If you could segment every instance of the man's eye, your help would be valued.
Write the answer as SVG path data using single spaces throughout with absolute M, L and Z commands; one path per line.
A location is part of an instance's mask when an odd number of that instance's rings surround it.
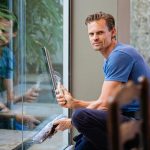
M 93 33 L 89 33 L 89 36 L 93 36 L 94 34 Z
M 3 33 L 7 33 L 9 32 L 3 29 L 1 29 L 1 32 Z

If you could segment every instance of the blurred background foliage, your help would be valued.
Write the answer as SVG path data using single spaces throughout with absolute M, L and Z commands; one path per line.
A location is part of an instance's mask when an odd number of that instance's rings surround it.
M 55 59 L 54 58 L 55 63 L 62 64 L 63 44 L 63 4 L 62 0 L 24 0 L 25 8 L 25 15 L 26 21 L 25 19 L 26 26 L 25 24 L 26 35 L 25 39 L 26 51 L 26 58 L 27 68 L 26 66 L 27 71 L 41 72 L 40 71 L 44 64 L 43 59 L 41 59 L 41 47 L 46 46 L 49 50 L 51 55 L 52 54 L 53 55 Z M 8 0 L 0 0 L 0 5 L 2 6 L 8 7 L 10 1 Z M 13 1 L 14 8 L 18 8 L 15 6 L 18 5 L 19 1 L 20 0 L 17 0 Z M 17 10 L 13 10 L 16 14 L 17 16 Z
M 62 4 L 60 0 L 31 0 L 26 0 L 26 38 L 27 58 L 28 68 L 33 68 L 33 65 L 37 67 L 36 70 L 37 71 L 41 70 L 41 65 L 43 61 L 40 57 L 41 57 L 40 52 L 41 49 L 38 47 L 45 46 L 49 49 L 51 54 L 55 55 L 61 55 L 63 50 L 63 8 Z M 55 60 L 58 63 L 62 63 L 61 60 L 56 60 L 56 57 Z

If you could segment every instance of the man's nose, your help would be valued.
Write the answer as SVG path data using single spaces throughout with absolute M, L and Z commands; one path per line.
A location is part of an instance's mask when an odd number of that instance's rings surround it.
M 93 39 L 96 40 L 98 39 L 98 35 L 96 34 L 94 34 Z

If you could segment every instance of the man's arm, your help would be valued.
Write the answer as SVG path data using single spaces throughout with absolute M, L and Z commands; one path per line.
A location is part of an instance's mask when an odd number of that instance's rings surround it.
M 27 102 L 32 102 L 36 100 L 39 95 L 39 91 L 41 91 L 37 88 L 34 88 L 34 87 L 27 90 L 24 94 L 24 95 L 19 96 L 15 95 L 14 96 L 13 85 L 13 80 L 11 79 L 4 79 L 4 86 L 7 92 L 7 99 L 9 104 L 11 102 L 16 103 L 24 101 Z
M 106 110 L 108 109 L 108 105 L 109 105 L 108 101 L 111 95 L 112 96 L 114 94 L 116 87 L 121 86 L 122 84 L 121 82 L 117 81 L 104 81 L 102 88 L 101 94 L 100 95 L 97 101 L 94 102 L 90 104 L 87 108 L 92 109 L 99 109 Z
M 13 92 L 13 83 L 12 79 L 4 79 L 4 86 L 7 92 L 7 99 L 9 102 L 13 101 L 14 97 Z
M 32 102 L 36 100 L 39 95 L 39 91 L 41 90 L 35 88 L 31 88 L 29 89 L 22 95 L 18 96 L 14 95 L 14 103 L 23 102 L 21 101 L 28 102 Z
M 69 90 L 66 90 L 61 84 L 62 91 L 64 92 L 59 92 L 58 88 L 56 91 L 56 96 L 58 104 L 63 107 L 68 108 L 74 109 L 81 108 L 85 108 L 89 106 L 93 101 L 88 101 L 75 99 L 68 91 Z
M 67 90 L 64 90 L 64 95 L 62 95 L 58 93 L 60 91 L 56 90 L 57 96 L 56 95 L 58 103 L 59 104 L 64 107 L 68 108 L 72 108 L 74 109 L 84 107 L 82 108 L 96 109 L 107 110 L 108 108 L 108 101 L 110 96 L 113 95 L 116 90 L 117 85 L 118 86 L 121 86 L 122 84 L 121 82 L 113 81 L 104 81 L 102 88 L 101 94 L 100 95 L 97 101 L 86 101 L 74 99 L 71 95 Z M 71 119 L 64 119 L 66 120 L 61 120 L 55 123 L 58 124 L 56 130 L 60 130 L 62 131 L 66 129 L 68 129 L 72 127 L 71 123 Z M 67 102 L 65 105 L 64 101 L 67 100 Z
M 60 94 L 58 90 L 56 90 L 57 95 L 56 96 L 58 103 L 58 104 L 62 106 L 62 107 L 75 109 L 80 108 L 98 109 L 101 109 L 106 110 L 108 107 L 108 101 L 109 97 L 113 94 L 114 91 L 117 86 L 122 85 L 122 83 L 117 81 L 104 81 L 102 88 L 102 91 L 97 101 L 90 101 L 78 100 L 72 97 L 72 96 L 66 89 L 62 90 L 64 91 L 63 94 Z M 67 103 L 65 102 L 66 100 L 67 102 Z

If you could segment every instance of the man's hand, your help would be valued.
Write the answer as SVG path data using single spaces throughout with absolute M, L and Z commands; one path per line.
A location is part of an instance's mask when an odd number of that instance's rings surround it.
M 74 99 L 70 93 L 61 85 L 61 88 L 62 92 L 59 91 L 59 89 L 56 89 L 56 96 L 58 104 L 63 107 L 68 108 L 73 108 L 74 100 Z
M 0 102 L 0 112 L 9 112 L 9 110 L 4 104 Z
M 58 126 L 54 129 L 57 131 L 60 131 L 58 130 L 63 131 L 67 129 L 70 129 L 72 127 L 71 120 L 72 119 L 66 118 L 62 118 L 64 119 L 60 119 L 54 122 L 55 123 L 53 124 Z
M 31 129 L 32 129 L 36 127 L 36 126 L 40 124 L 40 121 L 33 116 L 28 115 L 16 114 L 16 120 L 21 123 L 24 122 L 22 123 L 26 125 Z
M 35 88 L 31 88 L 28 90 L 27 91 L 24 95 L 23 98 L 24 96 L 24 101 L 28 102 L 32 102 L 36 100 L 39 95 L 39 89 Z

